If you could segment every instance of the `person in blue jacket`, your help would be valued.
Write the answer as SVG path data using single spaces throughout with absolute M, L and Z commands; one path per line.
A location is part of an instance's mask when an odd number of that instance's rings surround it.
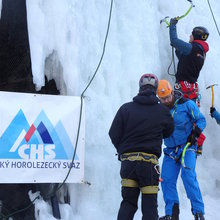
M 171 45 L 176 49 L 176 54 L 179 61 L 177 66 L 176 79 L 175 89 L 180 90 L 183 94 L 185 98 L 191 99 L 197 102 L 199 107 L 199 89 L 197 81 L 205 60 L 206 54 L 209 50 L 209 46 L 207 42 L 204 42 L 208 39 L 209 34 L 208 30 L 204 27 L 200 26 L 195 27 L 192 32 L 189 42 L 186 42 L 178 38 L 177 33 L 176 26 L 178 19 L 173 17 L 170 21 L 169 31 L 170 35 L 170 41 Z
M 210 114 L 213 119 L 214 117 L 216 121 L 219 125 L 220 123 L 220 114 L 214 107 L 210 107 Z
M 179 174 L 181 170 L 181 177 L 189 200 L 190 200 L 192 207 L 192 212 L 196 220 L 204 220 L 204 205 L 197 178 L 195 169 L 197 156 L 197 141 L 206 125 L 206 121 L 205 118 L 193 100 L 184 98 L 180 92 L 176 91 L 174 92 L 170 84 L 167 80 L 160 80 L 158 87 L 157 94 L 161 102 L 169 108 L 174 121 L 174 131 L 170 137 L 164 139 L 164 143 L 165 145 L 161 176 L 162 180 L 161 184 L 165 203 L 165 216 L 160 218 L 160 220 L 179 220 L 179 200 L 176 185 Z M 188 142 L 190 143 L 189 147 L 184 152 L 184 148 Z M 182 163 L 184 158 L 184 164 Z

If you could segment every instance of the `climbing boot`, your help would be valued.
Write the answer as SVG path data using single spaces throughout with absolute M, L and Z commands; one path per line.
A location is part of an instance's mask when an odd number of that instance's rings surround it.
M 179 220 L 179 215 L 180 211 L 179 208 L 179 204 L 178 203 L 174 203 L 174 205 L 172 211 L 172 219 L 175 220 Z
M 195 216 L 195 220 L 205 220 L 205 219 L 202 213 L 196 213 Z

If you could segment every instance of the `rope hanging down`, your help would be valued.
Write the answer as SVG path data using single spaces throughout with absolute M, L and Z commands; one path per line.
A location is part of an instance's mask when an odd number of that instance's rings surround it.
M 96 69 L 91 79 L 81 94 L 80 98 L 81 98 L 80 114 L 79 119 L 77 134 L 75 145 L 75 148 L 71 163 L 73 164 L 74 162 L 77 149 L 78 145 L 79 136 L 81 125 L 82 114 L 83 104 L 83 98 L 85 97 L 84 95 L 86 91 L 89 87 L 94 79 L 99 69 L 103 59 L 105 52 L 106 45 L 108 37 L 110 27 L 111 19 L 113 4 L 113 0 L 111 0 L 111 2 L 109 16 L 108 22 L 107 29 L 103 46 L 103 49 L 101 57 Z M 6 215 L 0 213 L 0 219 L 8 219 L 8 218 L 13 216 L 30 208 L 39 197 L 39 195 L 32 200 L 28 206 L 22 209 L 16 211 L 10 214 Z M 71 165 L 66 176 L 62 183 L 61 183 L 53 193 L 47 195 L 47 197 L 53 196 L 65 183 L 71 171 L 72 167 Z
M 94 79 L 98 71 L 103 59 L 105 52 L 106 45 L 108 37 L 110 27 L 111 19 L 113 4 L 113 0 L 111 0 L 110 10 L 109 15 L 108 24 L 105 38 L 103 46 L 103 51 L 100 60 L 94 73 L 91 79 L 87 85 L 86 87 L 81 94 L 80 98 L 81 98 L 80 114 L 78 127 L 76 140 L 74 153 L 72 159 L 72 165 L 75 159 L 76 151 L 77 149 L 79 136 L 81 124 L 82 115 L 83 103 L 83 98 L 85 97 L 84 95 L 86 91 L 89 87 Z M 72 166 L 70 166 L 69 170 L 63 182 L 57 189 L 58 190 L 63 186 L 67 179 L 69 175 L 72 168 Z
M 212 10 L 211 4 L 210 4 L 209 0 L 207 0 L 209 7 L 210 10 L 215 24 L 217 30 L 219 35 L 220 35 L 220 32 L 215 18 L 214 14 Z
M 172 51 L 171 62 L 168 67 L 167 71 L 169 75 L 174 76 L 176 75 L 176 67 L 174 53 L 174 48 L 172 45 Z M 173 69 L 174 73 L 170 73 L 170 69 L 172 65 L 173 63 Z

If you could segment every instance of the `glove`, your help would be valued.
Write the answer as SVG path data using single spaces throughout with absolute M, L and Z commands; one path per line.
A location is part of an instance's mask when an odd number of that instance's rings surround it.
M 213 114 L 216 110 L 214 107 L 210 107 L 210 114 L 213 119 Z
M 197 141 L 198 147 L 201 147 L 203 144 L 206 138 L 204 134 L 202 133 L 201 132 L 200 136 L 199 136 Z
M 197 143 L 198 145 L 197 150 L 196 154 L 197 152 L 197 155 L 202 155 L 202 149 L 203 151 L 202 147 L 204 142 L 206 138 L 204 134 L 203 136 L 202 132 L 198 138 Z
M 170 21 L 170 25 L 175 25 L 179 22 L 178 21 L 177 17 L 173 18 L 171 18 Z
M 192 143 L 190 144 L 192 145 L 196 145 L 199 137 L 201 133 L 201 129 L 197 126 L 195 126 L 192 130 L 190 135 L 188 136 L 187 141 L 188 142 Z

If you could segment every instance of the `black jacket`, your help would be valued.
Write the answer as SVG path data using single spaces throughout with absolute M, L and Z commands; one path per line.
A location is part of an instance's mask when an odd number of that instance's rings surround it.
M 200 73 L 200 72 L 204 63 L 205 58 L 206 54 L 206 49 L 203 48 L 203 46 L 195 42 L 196 43 L 192 43 L 192 49 L 189 55 L 182 55 L 184 54 L 178 55 L 177 53 L 177 55 L 179 59 L 178 68 L 177 66 L 176 80 L 177 82 L 182 81 L 186 81 L 190 83 L 196 83 Z M 207 42 L 202 42 L 205 43 Z
M 140 93 L 135 97 L 133 98 L 133 102 L 127 103 L 121 106 L 116 115 L 112 123 L 111 127 L 109 131 L 109 135 L 117 151 L 119 155 L 126 152 L 144 152 L 154 154 L 159 158 L 161 155 L 161 151 L 162 139 L 169 137 L 172 133 L 174 128 L 174 124 L 168 108 L 160 103 L 158 99 L 153 92 L 149 91 L 145 91 L 144 93 Z

